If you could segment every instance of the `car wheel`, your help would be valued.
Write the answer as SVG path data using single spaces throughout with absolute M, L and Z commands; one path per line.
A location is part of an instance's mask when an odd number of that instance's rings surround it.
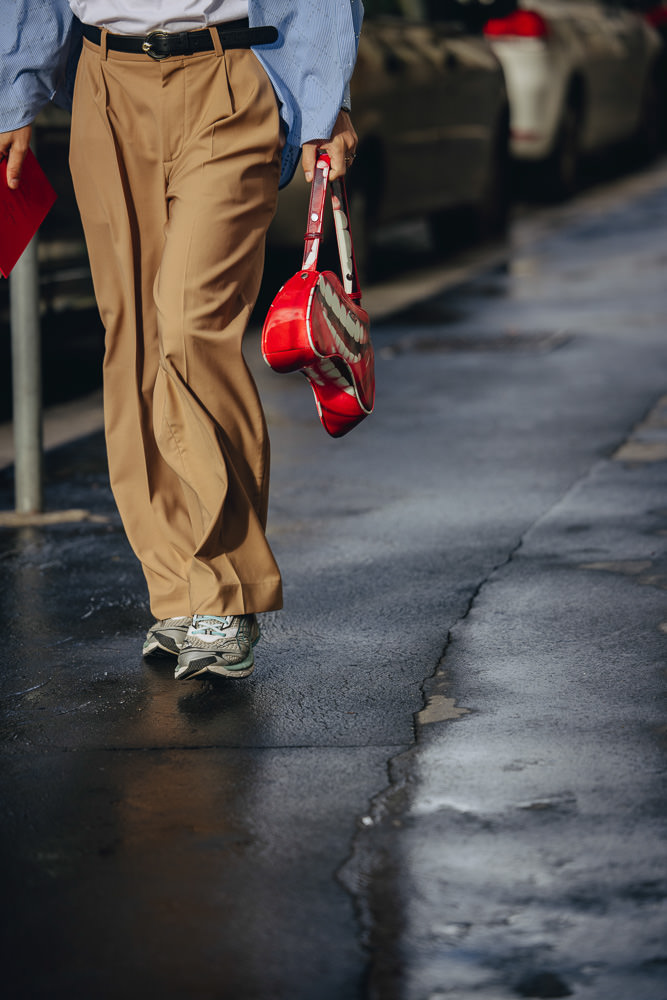
M 454 250 L 473 242 L 477 237 L 475 222 L 471 223 L 470 211 L 457 208 L 450 208 L 431 213 L 428 217 L 428 224 L 432 244 L 437 254 L 445 257 Z
M 507 230 L 511 198 L 510 191 L 509 121 L 509 115 L 505 113 L 497 129 L 489 161 L 486 180 L 481 198 L 474 210 L 474 223 L 478 238 L 491 239 L 504 236 Z
M 644 88 L 639 126 L 630 146 L 637 153 L 640 163 L 651 160 L 660 150 L 663 139 L 663 100 L 658 74 L 653 74 L 648 79 Z
M 480 198 L 476 204 L 463 208 L 455 207 L 431 213 L 428 218 L 432 242 L 438 254 L 446 255 L 459 248 L 484 240 L 502 237 L 507 231 L 511 199 L 509 143 L 509 117 L 507 112 L 502 117 L 491 146 L 486 175 Z
M 574 193 L 578 188 L 581 152 L 580 146 L 581 116 L 579 105 L 570 99 L 565 107 L 559 128 L 555 147 L 551 155 L 544 165 L 542 173 L 542 191 L 547 198 L 553 200 L 562 200 Z

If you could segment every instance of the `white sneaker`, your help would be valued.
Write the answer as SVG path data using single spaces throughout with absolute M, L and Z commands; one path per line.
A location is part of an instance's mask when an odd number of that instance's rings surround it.
M 254 648 L 260 637 L 260 631 L 255 614 L 225 616 L 195 615 L 189 628 L 178 657 L 178 662 L 175 672 L 176 679 L 185 679 L 207 672 L 223 676 L 238 678 L 248 676 L 254 669 Z

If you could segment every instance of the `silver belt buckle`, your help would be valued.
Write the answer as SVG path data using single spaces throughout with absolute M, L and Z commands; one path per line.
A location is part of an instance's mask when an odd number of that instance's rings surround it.
M 170 33 L 163 30 L 154 30 L 146 36 L 142 45 L 142 51 L 155 60 L 160 60 L 167 57 L 170 54 L 166 45 L 170 37 Z

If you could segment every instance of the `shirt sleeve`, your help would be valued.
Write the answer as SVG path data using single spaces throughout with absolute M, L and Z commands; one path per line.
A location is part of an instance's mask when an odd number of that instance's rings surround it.
M 0 24 L 0 131 L 10 131 L 32 122 L 42 107 L 52 99 L 65 75 L 72 31 L 73 15 L 66 0 L 14 0 L 4 4 Z
M 308 4 L 294 0 L 251 0 L 249 7 L 251 24 L 274 24 L 279 30 L 278 41 L 271 46 L 257 47 L 256 54 L 269 74 L 281 106 L 281 116 L 286 127 L 287 139 L 283 151 L 282 187 L 289 181 L 297 163 L 303 143 L 315 139 L 329 139 L 341 106 L 349 100 L 349 85 L 356 61 L 359 37 L 364 13 L 362 0 L 309 0 Z

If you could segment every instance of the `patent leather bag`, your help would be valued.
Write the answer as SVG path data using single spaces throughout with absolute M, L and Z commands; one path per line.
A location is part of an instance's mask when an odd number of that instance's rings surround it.
M 300 371 L 310 381 L 321 423 L 332 437 L 343 436 L 373 411 L 375 392 L 374 358 L 368 313 L 361 307 L 361 295 L 349 223 L 349 216 L 345 185 L 340 178 L 329 183 L 330 161 L 327 155 L 320 153 L 317 158 L 311 192 L 302 268 L 284 284 L 271 304 L 263 326 L 261 346 L 264 359 L 273 370 L 280 373 Z M 317 271 L 318 258 L 322 236 L 323 216 L 328 189 L 330 193 L 341 269 L 340 279 L 333 271 Z

